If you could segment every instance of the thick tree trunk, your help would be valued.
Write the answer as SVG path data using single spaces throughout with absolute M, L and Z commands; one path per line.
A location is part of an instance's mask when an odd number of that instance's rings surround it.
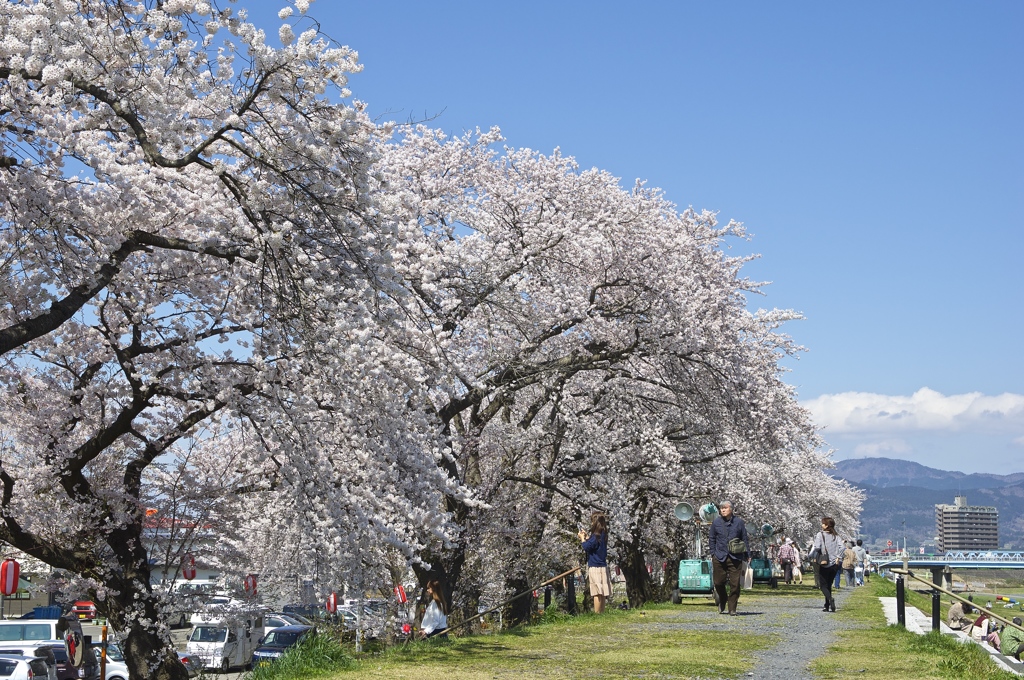
M 649 520 L 650 504 L 645 494 L 635 500 L 633 511 L 634 523 L 619 543 L 618 562 L 626 582 L 627 597 L 632 608 L 639 607 L 650 601 L 657 601 L 657 591 L 648 571 L 643 551 L 643 536 L 644 528 Z
M 122 584 L 118 595 L 99 605 L 100 611 L 105 614 L 115 630 L 127 631 L 123 646 L 125 662 L 128 668 L 130 680 L 188 680 L 188 673 L 170 644 L 169 638 L 165 638 L 158 630 L 168 630 L 158 624 L 160 617 L 157 597 L 149 590 L 148 583 L 133 579 Z
M 510 628 L 522 624 L 530 622 L 537 609 L 535 600 L 530 593 L 514 600 L 507 605 L 503 618 L 505 627 Z M 506 583 L 507 589 L 510 593 L 510 597 L 528 589 L 531 585 L 524 576 L 507 578 Z
M 158 635 L 141 627 L 132 627 L 124 643 L 125 662 L 128 667 L 130 680 L 187 680 L 189 676 L 187 671 L 175 652 L 167 647 Z
M 632 608 L 639 607 L 650 601 L 654 601 L 656 597 L 654 585 L 647 570 L 646 562 L 638 544 L 632 541 L 621 546 L 619 564 L 626 582 L 627 597 Z

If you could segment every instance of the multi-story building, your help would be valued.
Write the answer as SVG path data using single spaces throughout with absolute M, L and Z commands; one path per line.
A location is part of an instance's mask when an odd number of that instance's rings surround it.
M 935 504 L 936 521 L 939 551 L 961 550 L 966 551 L 993 550 L 998 549 L 998 510 L 993 506 L 969 506 L 965 495 L 957 495 L 953 504 Z

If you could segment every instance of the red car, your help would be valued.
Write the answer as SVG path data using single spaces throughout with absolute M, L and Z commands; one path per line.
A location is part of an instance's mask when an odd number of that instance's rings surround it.
M 80 619 L 93 620 L 97 617 L 97 611 L 95 605 L 92 601 L 76 601 L 70 612 Z

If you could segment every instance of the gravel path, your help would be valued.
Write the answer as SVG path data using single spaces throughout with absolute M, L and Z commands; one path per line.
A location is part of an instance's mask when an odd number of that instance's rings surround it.
M 643 625 L 649 630 L 666 633 L 679 630 L 718 632 L 748 632 L 752 635 L 771 636 L 776 641 L 770 648 L 750 653 L 755 661 L 754 670 L 745 677 L 769 680 L 812 680 L 809 664 L 824 653 L 836 640 L 838 631 L 864 627 L 844 616 L 842 611 L 846 600 L 854 589 L 847 587 L 833 591 L 837 604 L 837 613 L 822 613 L 823 596 L 815 589 L 808 587 L 786 593 L 779 591 L 768 592 L 756 590 L 742 593 L 739 601 L 738 615 L 734 617 L 720 615 L 710 601 L 706 607 L 683 607 L 677 616 L 660 617 Z
M 757 653 L 755 670 L 747 676 L 767 680 L 811 680 L 812 676 L 808 668 L 811 662 L 822 655 L 837 638 L 837 632 L 860 626 L 841 614 L 846 598 L 852 593 L 852 588 L 846 587 L 833 592 L 837 603 L 837 613 L 822 613 L 823 597 L 807 598 L 762 598 L 752 601 L 745 612 L 741 596 L 739 613 L 745 615 L 734 617 L 741 626 L 749 626 L 752 633 L 770 633 L 781 639 L 777 645 Z

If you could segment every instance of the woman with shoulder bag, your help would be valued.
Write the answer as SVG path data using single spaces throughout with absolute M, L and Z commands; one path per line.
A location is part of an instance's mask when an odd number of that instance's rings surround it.
M 836 612 L 835 603 L 832 593 L 833 582 L 840 568 L 845 551 L 843 544 L 835 530 L 835 523 L 832 517 L 823 517 L 821 524 L 822 530 L 815 536 L 812 549 L 809 558 L 813 564 L 817 565 L 820 571 L 819 586 L 825 598 L 825 603 L 822 611 L 829 612 Z

